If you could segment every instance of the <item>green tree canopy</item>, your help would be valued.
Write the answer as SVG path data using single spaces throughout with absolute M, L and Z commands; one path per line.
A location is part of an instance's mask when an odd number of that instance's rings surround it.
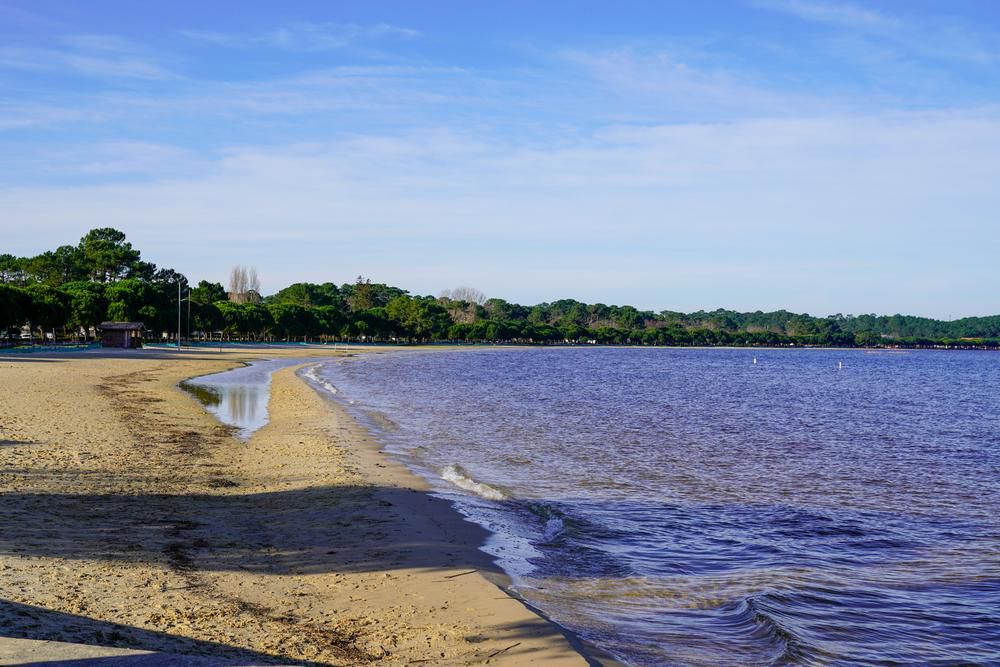
M 114 282 L 127 276 L 131 268 L 140 261 L 140 254 L 126 239 L 125 234 L 112 228 L 100 228 L 92 230 L 82 238 L 79 247 L 83 265 L 87 268 L 91 279 L 97 282 Z
M 331 282 L 322 284 L 308 283 L 295 283 L 279 291 L 268 299 L 268 301 L 275 302 L 291 303 L 303 306 L 316 306 L 343 307 L 344 299 L 339 288 Z M 377 286 L 369 286 L 365 289 L 372 289 Z
M 30 317 L 29 313 L 31 298 L 25 290 L 11 285 L 0 284 L 0 330 L 5 330 L 23 325 Z
M 69 319 L 68 323 L 70 326 L 87 328 L 98 325 L 103 321 L 107 314 L 108 302 L 105 296 L 105 289 L 101 284 L 81 280 L 67 283 L 61 287 L 69 296 Z
M 200 304 L 213 304 L 218 301 L 227 300 L 228 297 L 225 289 L 220 283 L 213 283 L 205 280 L 201 280 L 196 287 L 191 289 L 191 298 L 193 302 Z
M 70 310 L 69 305 L 70 298 L 68 294 L 56 288 L 41 284 L 33 284 L 24 289 L 29 298 L 27 314 L 30 322 L 35 326 L 47 330 L 52 330 L 63 327 L 68 319 Z

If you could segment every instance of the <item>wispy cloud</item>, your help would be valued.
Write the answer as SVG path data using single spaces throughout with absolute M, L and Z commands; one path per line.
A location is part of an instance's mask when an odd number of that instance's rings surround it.
M 184 31 L 180 34 L 191 39 L 230 48 L 251 48 L 263 46 L 306 53 L 338 50 L 369 41 L 385 38 L 412 39 L 421 36 L 417 30 L 381 23 L 366 26 L 348 23 L 312 23 L 298 22 L 284 25 L 274 30 L 262 33 L 233 33 L 206 31 Z
M 114 114 L 91 108 L 84 108 L 61 105 L 22 103 L 6 103 L 0 102 L 0 131 L 5 131 L 89 122 L 103 122 L 114 118 Z
M 901 12 L 890 14 L 852 4 L 822 0 L 749 0 L 749 6 L 780 13 L 805 21 L 853 34 L 856 39 L 861 38 L 872 40 L 885 47 L 891 47 L 901 54 L 914 55 L 935 60 L 990 65 L 1000 62 L 1000 33 L 983 26 L 964 21 L 949 15 L 931 16 L 904 13 L 907 5 L 900 3 Z M 871 51 L 871 47 L 863 46 L 862 51 Z
M 35 168 L 45 171 L 55 177 L 63 176 L 107 180 L 165 179 L 184 175 L 189 177 L 197 173 L 198 168 L 205 166 L 205 158 L 192 150 L 166 144 L 136 141 L 90 144 L 83 146 L 63 146 L 41 149 L 31 155 L 29 161 Z
M 63 48 L 42 48 L 9 46 L 0 48 L 0 68 L 33 71 L 60 72 L 99 78 L 119 78 L 149 80 L 160 80 L 174 78 L 175 74 L 160 64 L 140 47 L 118 37 L 102 35 L 76 35 L 62 38 Z
M 807 94 L 779 89 L 755 72 L 697 64 L 663 50 L 627 47 L 600 51 L 562 50 L 559 58 L 594 80 L 598 85 L 624 98 L 620 108 L 630 108 L 637 117 L 643 115 L 661 120 L 682 120 L 695 116 L 710 121 L 726 118 L 741 118 L 759 116 L 785 116 L 842 108 L 847 101 L 832 99 L 817 92 Z
M 13 6 L 8 2 L 1 2 L 0 7 L 0 24 L 11 30 L 64 30 L 68 27 L 65 23 L 45 14 Z
M 899 21 L 869 9 L 850 4 L 807 0 L 751 0 L 750 4 L 756 7 L 781 12 L 805 20 L 836 26 L 857 29 L 885 29 L 898 27 Z
M 461 68 L 407 65 L 355 65 L 312 70 L 281 77 L 247 81 L 177 80 L 169 86 L 65 93 L 44 106 L 47 112 L 34 118 L 28 107 L 0 107 L 0 129 L 44 125 L 66 125 L 74 122 L 82 108 L 114 125 L 117 135 L 149 139 L 149 120 L 156 118 L 158 125 L 207 124 L 225 122 L 227 130 L 266 122 L 271 124 L 274 139 L 303 135 L 299 128 L 308 123 L 320 140 L 362 124 L 414 127 L 432 124 L 479 125 L 510 123 L 529 101 L 533 92 L 518 82 L 493 79 Z M 212 133 L 204 133 L 200 145 L 219 145 Z

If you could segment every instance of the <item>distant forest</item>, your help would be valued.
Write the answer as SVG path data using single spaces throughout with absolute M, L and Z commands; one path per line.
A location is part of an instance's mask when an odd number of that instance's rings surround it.
M 818 317 L 784 311 L 767 312 L 701 311 L 692 313 L 643 311 L 630 306 L 589 304 L 569 299 L 527 306 L 487 297 L 473 288 L 456 288 L 436 297 L 412 295 L 405 290 L 359 277 L 354 283 L 296 283 L 268 296 L 261 296 L 255 270 L 235 266 L 228 287 L 203 280 L 194 285 L 178 272 L 146 262 L 119 230 L 103 228 L 90 231 L 77 245 L 65 245 L 31 258 L 0 254 L 0 336 L 8 345 L 18 343 L 24 334 L 59 340 L 86 340 L 102 321 L 138 321 L 147 327 L 147 339 L 154 341 L 176 339 L 180 305 L 182 338 L 198 340 L 267 341 L 470 342 L 536 344 L 615 344 L 679 346 L 1000 347 L 1000 315 L 945 321 L 913 316 L 841 315 Z

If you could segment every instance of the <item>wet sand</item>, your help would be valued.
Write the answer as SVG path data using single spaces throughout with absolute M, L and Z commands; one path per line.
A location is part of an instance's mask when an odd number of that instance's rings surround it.
M 564 633 L 498 588 L 504 578 L 477 547 L 485 537 L 483 529 L 464 521 L 447 503 L 429 496 L 423 482 L 383 455 L 364 429 L 286 368 L 274 374 L 268 424 L 244 443 L 176 385 L 183 379 L 228 369 L 248 359 L 323 354 L 306 349 L 286 351 L 108 352 L 59 356 L 0 355 L 0 617 L 0 639 L 21 638 L 165 652 L 255 664 L 504 664 L 587 665 Z

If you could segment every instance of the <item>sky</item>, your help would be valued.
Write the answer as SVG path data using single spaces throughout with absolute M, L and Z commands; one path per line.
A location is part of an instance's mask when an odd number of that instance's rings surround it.
M 361 275 L 424 295 L 463 285 L 525 305 L 566 298 L 659 310 L 789 310 L 817 315 L 901 312 L 947 319 L 1000 312 L 1000 3 L 968 0 L 846 3 L 817 0 L 478 2 L 116 2 L 101 0 L 0 0 L 0 252 L 27 256 L 75 242 L 94 226 L 123 230 L 148 262 L 223 284 L 235 263 L 256 266 L 266 294 L 298 281 L 345 283 Z

